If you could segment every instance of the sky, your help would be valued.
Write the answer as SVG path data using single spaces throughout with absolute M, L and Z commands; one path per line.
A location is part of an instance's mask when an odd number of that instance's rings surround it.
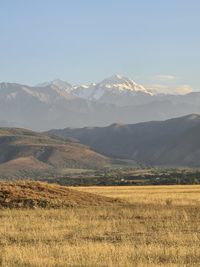
M 74 84 L 96 82 L 115 74 L 120 74 L 131 78 L 138 82 L 150 87 L 154 87 L 160 90 L 177 90 L 181 91 L 200 90 L 200 80 L 199 76 L 200 64 L 200 36 L 199 32 L 200 24 L 200 0 L 83 0 L 0 0 L 0 81 L 23 83 L 31 85 L 59 78 Z

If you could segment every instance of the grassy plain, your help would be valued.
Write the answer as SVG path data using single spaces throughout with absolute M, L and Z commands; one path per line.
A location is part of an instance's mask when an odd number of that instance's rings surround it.
M 200 266 L 200 186 L 148 186 L 144 187 L 89 187 L 75 188 L 79 190 L 126 200 L 124 204 L 116 202 L 111 205 L 99 206 L 87 205 L 83 207 L 71 207 L 64 209 L 8 209 L 0 210 L 0 266 L 7 267 L 13 266 L 28 267 L 53 267 L 76 266 L 118 266 L 122 267 L 131 266 L 171 266 Z

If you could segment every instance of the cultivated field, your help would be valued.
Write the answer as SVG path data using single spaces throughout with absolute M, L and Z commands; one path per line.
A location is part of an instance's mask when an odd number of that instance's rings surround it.
M 44 209 L 38 208 L 32 209 L 0 209 L 0 266 L 7 267 L 13 266 L 28 267 L 41 267 L 88 266 L 92 267 L 99 266 L 118 266 L 122 267 L 131 266 L 189 266 L 200 266 L 200 186 L 152 186 L 150 187 L 87 187 L 74 189 L 126 200 L 121 203 L 116 201 L 108 205 L 91 205 L 87 204 L 83 207 L 78 206 L 59 209 Z

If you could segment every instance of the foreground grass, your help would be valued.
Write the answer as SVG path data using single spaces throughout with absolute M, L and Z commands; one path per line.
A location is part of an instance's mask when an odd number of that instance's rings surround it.
M 128 204 L 115 204 L 103 207 L 85 206 L 84 208 L 76 207 L 64 209 L 0 210 L 0 266 L 40 267 L 63 266 L 143 266 L 200 266 L 200 186 L 175 186 L 172 187 L 91 187 L 78 189 L 103 195 L 117 197 L 127 200 Z

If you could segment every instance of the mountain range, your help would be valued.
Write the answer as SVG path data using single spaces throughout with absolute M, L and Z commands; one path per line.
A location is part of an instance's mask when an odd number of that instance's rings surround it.
M 200 166 L 200 144 L 199 140 L 200 132 L 200 115 L 194 114 L 164 121 L 153 121 L 135 124 L 115 124 L 105 127 L 88 127 L 76 129 L 70 128 L 59 130 L 51 130 L 48 134 L 58 136 L 64 138 L 73 138 L 81 143 L 89 146 L 96 151 L 108 156 L 133 160 L 140 164 L 147 166 Z
M 37 131 L 45 131 L 54 128 L 94 126 L 106 126 L 113 123 L 122 123 L 129 124 L 154 120 L 162 120 L 194 113 L 200 113 L 200 92 L 194 92 L 184 95 L 177 95 L 156 93 L 150 90 L 128 78 L 119 75 L 115 75 L 98 83 L 94 83 L 87 85 L 72 85 L 67 82 L 59 80 L 44 83 L 34 86 L 12 83 L 0 83 L 0 126 L 22 127 Z

